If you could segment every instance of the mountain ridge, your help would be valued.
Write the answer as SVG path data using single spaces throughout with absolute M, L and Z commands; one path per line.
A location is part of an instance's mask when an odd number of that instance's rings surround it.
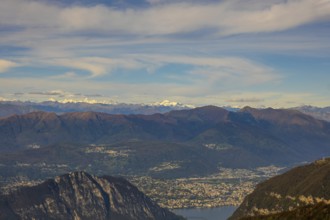
M 15 151 L 36 144 L 42 147 L 61 143 L 100 144 L 116 143 L 129 140 L 152 141 L 162 141 L 187 144 L 193 146 L 202 146 L 209 144 L 223 145 L 228 147 L 220 149 L 224 152 L 239 149 L 254 154 L 267 154 L 264 156 L 287 154 L 295 158 L 316 159 L 330 152 L 330 123 L 318 120 L 297 111 L 287 110 L 269 110 L 247 109 L 237 112 L 231 112 L 217 106 L 207 106 L 188 110 L 172 111 L 164 114 L 142 115 L 117 115 L 95 112 L 75 112 L 58 115 L 54 113 L 34 112 L 23 115 L 17 115 L 0 118 L 0 151 Z M 292 118 L 283 123 L 282 118 Z
M 161 208 L 126 180 L 122 178 L 107 176 L 99 177 L 93 176 L 85 172 L 74 172 L 55 177 L 35 186 L 27 187 L 22 187 L 6 195 L 2 196 L 0 203 L 0 219 L 80 219 L 135 220 L 182 220 L 183 218 L 177 216 L 166 209 Z
M 312 206 L 324 203 L 325 204 L 330 204 L 330 158 L 318 160 L 310 164 L 294 168 L 283 174 L 276 176 L 257 185 L 254 191 L 244 199 L 243 203 L 239 207 L 234 213 L 230 219 L 231 220 L 239 219 L 244 217 L 274 214 L 291 211 L 304 206 Z M 301 210 L 297 212 L 302 212 L 305 210 Z
M 330 121 L 330 106 L 326 107 L 319 107 L 304 105 L 306 106 L 303 106 L 292 108 L 312 116 L 316 118 L 321 120 Z
M 189 109 L 193 106 L 184 105 L 176 102 L 172 102 L 165 100 L 162 102 L 156 103 L 148 105 L 146 104 L 136 104 L 114 103 L 110 104 L 98 103 L 74 102 L 68 102 L 64 103 L 55 101 L 46 101 L 38 103 L 34 102 L 26 101 L 27 102 L 19 101 L 0 101 L 0 117 L 4 117 L 9 116 L 15 114 L 25 114 L 31 112 L 37 111 L 54 112 L 60 114 L 71 112 L 80 112 L 87 111 L 102 112 L 112 114 L 146 114 L 148 115 L 158 113 L 163 113 L 168 112 L 172 110 L 176 110 Z

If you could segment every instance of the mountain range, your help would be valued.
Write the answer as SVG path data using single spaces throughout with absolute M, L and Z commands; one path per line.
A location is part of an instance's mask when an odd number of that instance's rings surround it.
M 168 100 L 163 101 L 154 103 L 149 105 L 143 104 L 110 103 L 101 103 L 79 102 L 69 102 L 47 101 L 42 102 L 20 101 L 0 101 L 0 117 L 4 117 L 9 116 L 15 114 L 24 114 L 37 111 L 52 112 L 57 114 L 61 114 L 71 112 L 86 112 L 90 111 L 97 112 L 101 112 L 111 114 L 143 114 L 148 115 L 158 113 L 165 113 L 174 110 L 192 109 L 195 106 L 182 104 L 177 102 L 172 102 Z M 330 107 L 302 106 L 291 108 L 291 109 L 296 110 L 314 117 L 321 120 L 330 121 Z M 228 106 L 224 107 L 227 110 L 235 112 L 240 110 L 240 108 Z
M 303 106 L 299 107 L 293 108 L 300 111 L 304 113 L 312 116 L 316 118 L 321 120 L 330 121 L 330 107 L 326 107 L 322 108 L 313 106 Z
M 243 202 L 229 220 L 242 219 L 271 219 L 325 219 L 329 219 L 330 215 L 330 158 L 326 159 L 321 159 L 307 165 L 297 167 L 281 175 L 274 177 L 259 184 L 253 192 L 245 198 Z
M 170 101 L 165 100 L 163 101 L 148 105 L 142 104 L 134 104 L 116 103 L 108 104 L 98 103 L 76 102 L 68 102 L 46 101 L 37 103 L 28 101 L 24 102 L 20 101 L 0 101 L 0 117 L 4 117 L 9 116 L 15 114 L 24 114 L 37 111 L 52 112 L 57 114 L 61 114 L 71 112 L 86 112 L 91 111 L 96 112 L 100 112 L 112 114 L 144 114 L 148 115 L 156 113 L 163 113 L 168 112 L 172 110 L 176 110 L 187 109 L 191 108 L 192 106 Z
M 54 113 L 42 112 L 34 112 L 22 115 L 14 115 L 0 119 L 0 170 L 3 175 L 20 172 L 25 169 L 29 169 L 30 174 L 42 173 L 38 167 L 41 163 L 61 164 L 70 168 L 89 170 L 94 173 L 137 174 L 144 174 L 161 177 L 199 176 L 217 172 L 219 167 L 240 168 L 250 168 L 270 165 L 289 166 L 306 161 L 310 161 L 330 155 L 330 122 L 319 120 L 295 110 L 264 109 L 244 108 L 234 113 L 212 105 L 193 109 L 172 111 L 164 114 L 142 115 L 114 115 L 96 112 L 75 112 L 58 115 Z M 16 164 L 28 164 L 28 166 L 20 166 Z
M 124 179 L 110 176 L 97 177 L 84 172 L 74 172 L 58 176 L 54 179 L 50 179 L 38 185 L 21 187 L 13 191 L 6 195 L 1 195 L 0 200 L 0 219 L 70 219 L 78 220 L 82 219 L 86 220 L 90 219 L 107 220 L 183 220 L 184 218 L 178 216 L 166 209 L 162 208 L 137 189 L 136 187 Z

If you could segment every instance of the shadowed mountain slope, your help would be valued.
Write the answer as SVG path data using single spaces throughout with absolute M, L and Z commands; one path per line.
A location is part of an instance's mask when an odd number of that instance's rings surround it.
M 312 116 L 316 118 L 321 120 L 330 121 L 330 107 L 323 107 L 323 108 L 311 106 L 303 106 L 299 107 L 293 108 L 300 111 L 304 113 Z
M 330 206 L 329 204 L 321 203 L 317 203 L 319 204 L 304 206 L 305 207 L 300 207 L 291 211 L 287 211 L 275 214 L 261 216 L 245 217 L 240 220 L 290 220 L 294 219 L 305 220 L 313 220 L 311 219 L 320 220 L 325 220 L 330 219 Z
M 243 202 L 230 219 L 239 219 L 245 216 L 266 215 L 274 213 L 285 212 L 292 211 L 299 207 L 307 206 L 323 208 L 329 209 L 330 200 L 330 159 L 322 159 L 311 164 L 295 168 L 281 175 L 277 176 L 257 185 L 256 189 L 249 195 L 245 198 Z M 306 209 L 297 210 L 295 214 L 312 212 L 307 210 L 312 208 L 306 207 Z
M 231 112 L 215 106 L 206 106 L 194 109 L 174 111 L 165 114 L 143 115 L 112 115 L 104 113 L 88 112 L 79 112 L 57 115 L 53 113 L 35 112 L 24 115 L 16 115 L 0 119 L 0 151 L 14 153 L 31 148 L 41 148 L 63 144 L 86 145 L 109 145 L 132 141 L 142 142 L 148 145 L 149 150 L 158 143 L 165 147 L 170 145 L 186 147 L 210 161 L 214 164 L 212 170 L 219 165 L 233 167 L 253 167 L 273 164 L 286 165 L 308 160 L 310 161 L 330 154 L 330 123 L 318 120 L 294 110 L 282 110 L 268 109 L 260 110 L 249 108 L 245 108 L 238 112 Z M 185 161 L 190 157 L 188 150 L 187 155 L 181 154 L 183 158 L 175 158 L 179 161 Z M 180 150 L 177 147 L 174 151 Z
M 15 114 L 19 114 L 19 115 L 37 111 L 52 112 L 59 114 L 67 113 L 72 112 L 88 112 L 86 111 L 102 112 L 110 114 L 144 114 L 148 115 L 158 113 L 163 113 L 168 112 L 172 110 L 187 109 L 191 108 L 191 107 L 178 103 L 172 103 L 166 100 L 167 101 L 159 103 L 154 105 L 136 104 L 115 103 L 111 104 L 91 103 L 83 102 L 72 102 L 64 103 L 53 101 L 47 101 L 38 103 L 27 101 L 28 102 L 16 101 L 0 101 L 0 117 L 4 117 L 9 116 Z
M 38 185 L 30 187 L 23 187 L 10 193 L 9 195 L 1 196 L 0 203 L 0 219 L 77 219 L 132 220 L 179 220 L 184 219 L 160 207 L 141 192 L 134 186 L 124 179 L 107 176 L 100 177 L 96 177 L 84 172 L 75 172 L 56 177 L 55 179 L 50 179 Z

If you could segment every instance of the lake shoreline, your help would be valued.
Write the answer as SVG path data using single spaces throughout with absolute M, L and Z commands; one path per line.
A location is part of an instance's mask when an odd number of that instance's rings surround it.
M 236 205 L 230 204 L 229 205 L 225 205 L 210 207 L 197 207 L 199 206 L 195 207 L 191 207 L 177 208 L 170 208 L 168 209 L 172 211 L 175 210 L 192 209 L 213 209 L 217 208 L 230 207 L 237 207 L 240 205 Z
M 204 219 L 211 220 L 225 220 L 233 214 L 234 212 L 238 207 L 239 206 L 220 206 L 222 207 L 206 208 L 191 208 L 175 209 L 171 209 L 171 211 L 186 218 L 188 220 L 199 220 L 197 219 L 204 220 Z

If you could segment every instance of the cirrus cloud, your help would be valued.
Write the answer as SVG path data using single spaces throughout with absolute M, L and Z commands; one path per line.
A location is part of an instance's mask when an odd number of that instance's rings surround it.
M 72 89 L 73 94 L 88 90 L 90 94 L 111 94 L 127 100 L 139 100 L 131 94 L 135 94 L 141 100 L 152 100 L 156 97 L 187 103 L 185 99 L 194 99 L 198 103 L 208 104 L 219 99 L 216 95 L 228 91 L 257 91 L 261 94 L 270 89 L 279 89 L 285 93 L 296 89 L 298 95 L 289 97 L 295 99 L 302 94 L 298 90 L 321 94 L 319 84 L 329 81 L 326 64 L 329 59 L 329 32 L 326 24 L 330 19 L 330 0 L 271 0 L 267 1 L 253 0 L 208 0 L 204 1 L 190 0 L 149 0 L 138 7 L 117 7 L 110 4 L 82 4 L 59 3 L 51 0 L 2 0 L 0 10 L 0 56 L 0 73 L 10 70 L 10 74 L 1 74 L 0 95 L 20 91 L 27 93 L 29 91 L 47 91 Z M 246 101 L 252 96 L 265 101 L 269 100 L 251 93 L 249 96 L 222 97 L 223 103 L 227 100 Z M 309 77 L 308 68 L 313 73 L 313 77 Z M 28 90 L 27 85 L 34 88 Z M 314 81 L 315 85 L 309 84 Z
M 203 3 L 183 2 L 175 3 L 171 2 L 144 8 L 132 8 L 120 9 L 103 5 L 87 6 L 61 6 L 38 1 L 12 0 L 3 0 L 0 12 L 0 24 L 10 26 L 14 25 L 20 27 L 33 29 L 35 31 L 48 30 L 52 33 L 71 33 L 98 32 L 110 34 L 115 36 L 119 34 L 129 34 L 146 36 L 161 35 L 168 35 L 191 32 L 200 31 L 207 29 L 213 30 L 214 34 L 227 35 L 246 33 L 271 32 L 285 30 L 314 22 L 326 20 L 330 20 L 330 2 L 326 0 L 273 0 L 261 3 L 254 0 L 241 0 Z
M 14 62 L 7 60 L 0 59 L 0 73 L 8 71 L 9 69 L 14 67 L 18 66 L 18 64 Z

